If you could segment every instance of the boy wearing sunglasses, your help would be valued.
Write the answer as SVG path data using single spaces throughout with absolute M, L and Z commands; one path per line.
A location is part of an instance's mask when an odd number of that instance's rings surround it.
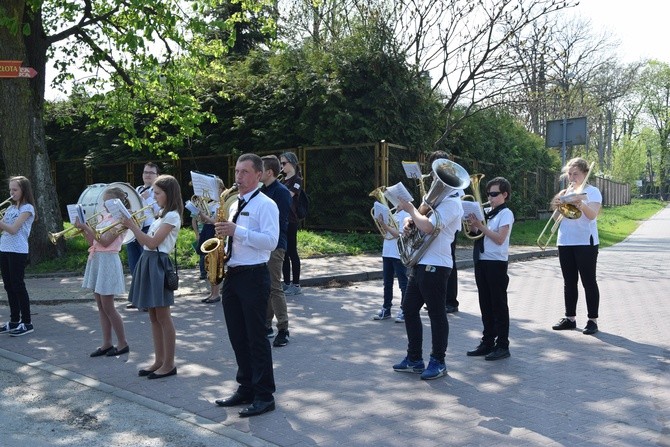
M 483 325 L 483 337 L 479 345 L 474 350 L 466 352 L 468 356 L 485 356 L 485 360 L 495 361 L 509 357 L 509 311 L 507 298 L 508 276 L 508 261 L 509 241 L 514 220 L 514 215 L 507 205 L 511 192 L 510 182 L 502 177 L 496 177 L 486 184 L 487 195 L 491 208 L 486 214 L 486 223 L 479 221 L 473 213 L 466 217 L 471 227 L 484 235 L 475 242 L 473 253 L 476 282 Z

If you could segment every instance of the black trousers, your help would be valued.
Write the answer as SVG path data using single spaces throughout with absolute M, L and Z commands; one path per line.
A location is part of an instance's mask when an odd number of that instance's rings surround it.
M 402 305 L 405 319 L 405 324 L 408 340 L 407 354 L 409 359 L 414 361 L 422 359 L 423 326 L 421 321 L 420 312 L 424 304 L 427 308 L 431 326 L 432 351 L 430 355 L 440 362 L 444 362 L 448 343 L 449 327 L 446 312 L 446 284 L 451 269 L 447 267 L 437 267 L 418 264 L 410 272 L 409 280 Z
M 272 357 L 270 343 L 266 335 L 266 327 L 265 323 L 270 291 L 270 276 L 268 268 L 264 266 L 229 274 L 225 278 L 222 288 L 222 304 L 229 337 L 235 356 L 238 367 L 236 378 L 239 385 L 238 392 L 242 395 L 263 401 L 272 401 L 275 388 Z
M 10 321 L 15 323 L 22 322 L 26 324 L 31 323 L 31 318 L 29 297 L 24 280 L 25 270 L 29 254 L 10 252 L 0 252 L 0 269 L 10 308 Z
M 488 345 L 503 348 L 509 348 L 509 313 L 507 291 L 509 282 L 507 261 L 493 261 L 481 260 L 475 263 L 475 276 L 483 325 L 483 335 L 482 342 Z
M 587 307 L 588 317 L 594 319 L 598 318 L 599 304 L 600 295 L 596 277 L 596 271 L 598 252 L 598 245 L 585 245 L 581 246 L 558 246 L 559 259 L 564 281 L 565 316 L 570 317 L 576 316 L 576 309 L 578 298 L 578 278 L 580 279 L 584 288 Z

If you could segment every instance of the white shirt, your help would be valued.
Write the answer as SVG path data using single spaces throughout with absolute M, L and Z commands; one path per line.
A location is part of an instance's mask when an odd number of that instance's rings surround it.
M 157 248 L 160 251 L 164 253 L 171 253 L 176 245 L 177 239 L 181 225 L 181 219 L 177 211 L 169 211 L 164 216 L 153 221 L 147 233 L 148 235 L 153 237 L 163 223 L 165 223 L 173 226 L 170 232 Z M 145 245 L 144 250 L 149 250 Z
M 397 242 L 397 238 L 392 238 L 388 239 L 384 239 L 382 253 L 382 257 L 387 257 L 391 258 L 400 259 L 400 257 Z M 410 216 L 405 210 L 399 210 L 394 216 L 401 234 L 402 234 L 404 219 Z M 392 236 L 387 231 L 387 237 Z
M 500 212 L 490 220 L 487 220 L 487 228 L 495 232 L 499 232 L 501 227 L 509 226 L 509 230 L 506 238 L 503 244 L 499 245 L 492 241 L 489 237 L 485 236 L 483 241 L 484 247 L 484 253 L 481 253 L 479 258 L 480 260 L 503 261 L 508 261 L 509 244 L 514 218 L 513 212 L 508 207 Z
M 34 219 L 35 214 L 33 205 L 26 203 L 17 208 L 16 205 L 10 205 L 6 211 L 3 220 L 6 224 L 11 225 L 15 222 L 19 215 L 25 212 L 30 213 L 30 217 L 27 218 L 22 225 L 14 235 L 4 231 L 0 237 L 0 252 L 9 252 L 27 254 L 29 251 L 28 239 Z
M 563 218 L 558 230 L 557 246 L 576 246 L 591 245 L 591 237 L 593 237 L 593 245 L 599 245 L 599 241 L 597 225 L 597 219 L 590 220 L 583 214 L 577 219 L 573 219 Z M 584 203 L 602 203 L 602 195 L 596 186 L 588 185 L 582 190 L 588 195 Z
M 453 260 L 451 254 L 451 244 L 453 241 L 456 233 L 461 227 L 461 223 L 464 212 L 462 207 L 460 197 L 447 197 L 441 201 L 429 218 L 435 227 L 436 223 L 436 213 L 440 214 L 441 220 L 440 231 L 438 235 L 432 242 L 421 258 L 419 259 L 418 264 L 447 267 L 453 268 Z
M 236 227 L 232 242 L 232 251 L 228 266 L 233 267 L 245 265 L 253 265 L 268 262 L 271 253 L 277 246 L 279 238 L 279 211 L 275 202 L 264 194 L 260 193 L 251 198 L 255 190 L 243 195 L 244 200 L 248 202 L 236 220 Z M 229 211 L 231 218 L 236 214 L 239 202 L 235 201 L 231 205 Z

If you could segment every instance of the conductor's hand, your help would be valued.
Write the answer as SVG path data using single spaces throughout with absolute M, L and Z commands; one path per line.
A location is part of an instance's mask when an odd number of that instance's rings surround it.
M 215 225 L 215 231 L 216 235 L 220 237 L 229 236 L 233 236 L 235 232 L 237 225 L 230 221 L 225 221 L 223 222 L 217 222 L 213 225 Z

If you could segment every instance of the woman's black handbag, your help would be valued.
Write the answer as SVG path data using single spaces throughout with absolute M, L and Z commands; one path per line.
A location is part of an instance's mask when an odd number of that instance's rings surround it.
M 175 253 L 174 257 L 175 261 L 173 265 L 168 255 L 165 265 L 164 287 L 168 289 L 174 291 L 178 289 L 179 283 L 178 268 L 177 263 L 176 246 L 175 249 Z

